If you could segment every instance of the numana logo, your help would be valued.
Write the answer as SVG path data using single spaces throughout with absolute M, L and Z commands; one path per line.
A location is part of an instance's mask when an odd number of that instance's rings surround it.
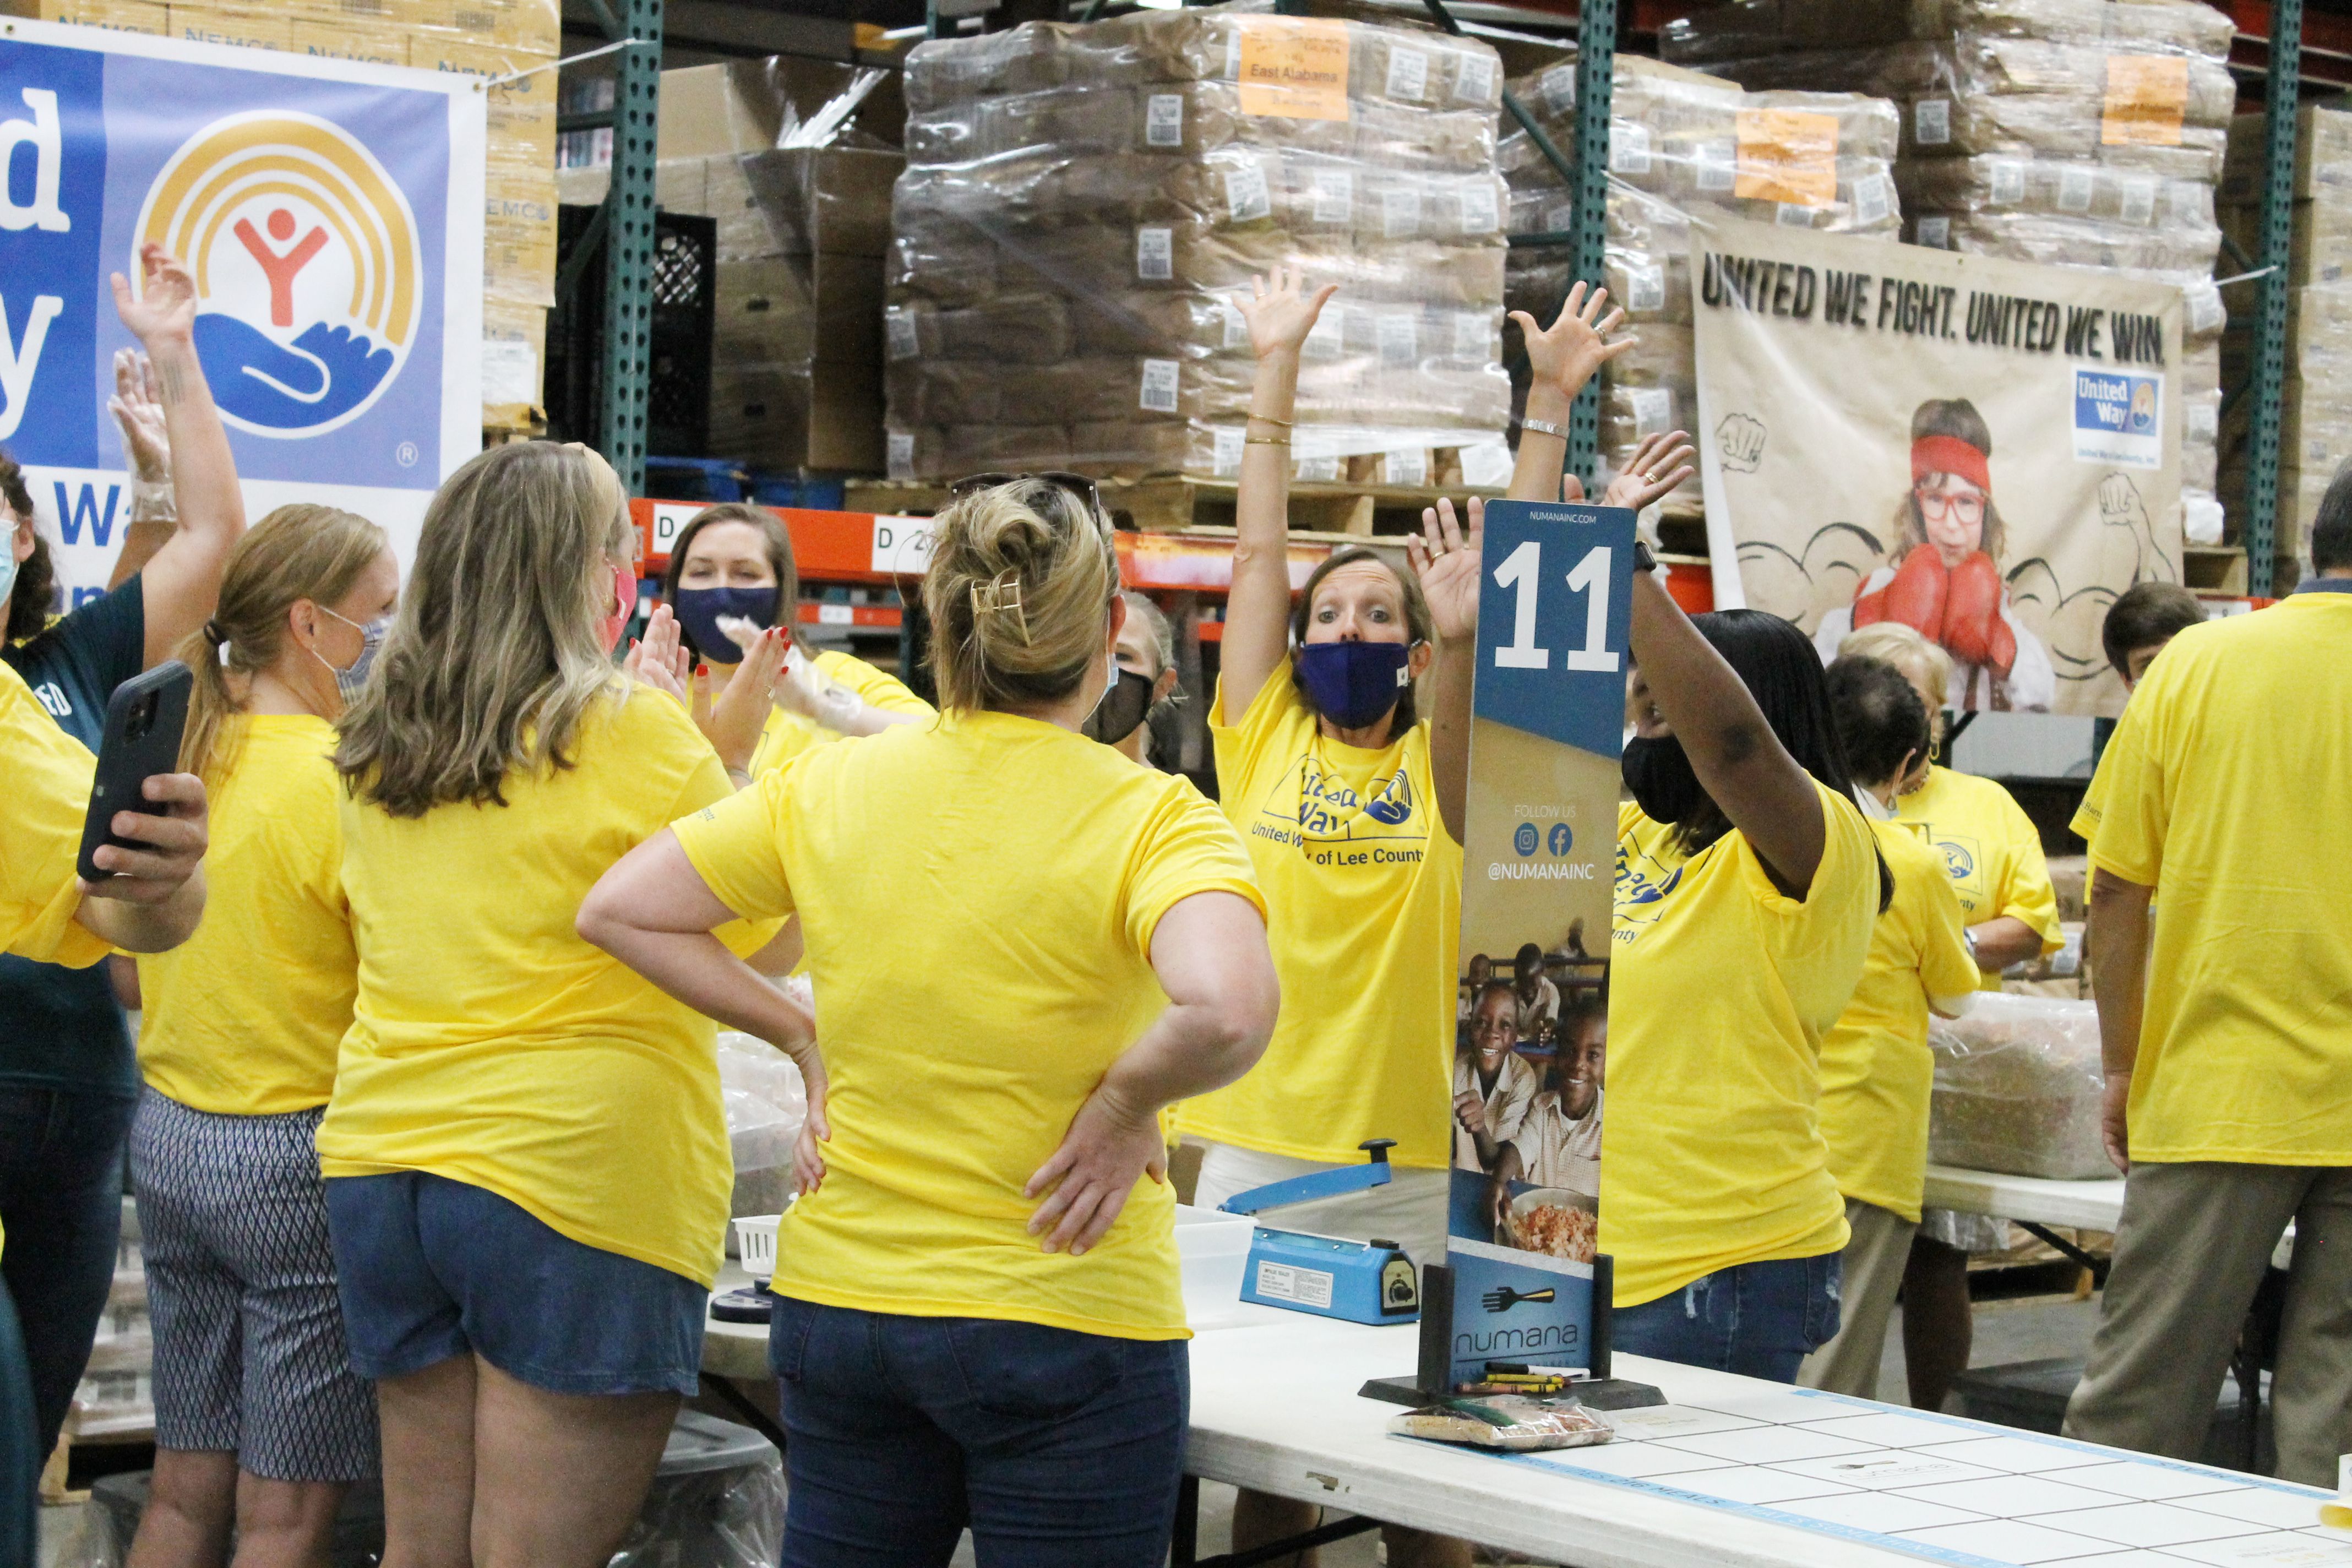
M 399 374 L 419 330 L 424 275 L 416 224 L 401 189 L 370 153 L 343 130 L 317 117 L 287 110 L 261 110 L 225 116 L 198 131 L 165 163 L 146 196 L 135 230 L 137 244 L 154 241 L 189 263 L 200 293 L 194 341 L 216 401 L 229 425 L 264 437 L 303 437 L 338 428 L 364 412 Z M 139 278 L 135 245 L 129 277 Z

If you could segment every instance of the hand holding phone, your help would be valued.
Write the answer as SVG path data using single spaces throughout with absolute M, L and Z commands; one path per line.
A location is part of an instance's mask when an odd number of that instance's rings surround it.
M 110 696 L 77 870 L 89 893 L 135 903 L 161 903 L 170 899 L 194 872 L 207 845 L 205 795 L 200 779 L 176 772 L 193 678 L 185 665 L 173 659 L 123 684 Z

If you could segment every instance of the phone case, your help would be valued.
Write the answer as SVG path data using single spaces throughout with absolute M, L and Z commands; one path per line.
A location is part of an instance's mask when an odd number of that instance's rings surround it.
M 143 783 L 151 776 L 175 773 L 193 687 L 193 674 L 185 664 L 172 659 L 119 686 L 110 699 L 93 789 L 86 816 L 79 864 L 79 874 L 89 883 L 104 882 L 111 874 L 95 866 L 94 852 L 103 845 L 136 847 L 135 842 L 112 834 L 110 825 L 115 813 L 123 810 L 152 811 L 143 796 Z

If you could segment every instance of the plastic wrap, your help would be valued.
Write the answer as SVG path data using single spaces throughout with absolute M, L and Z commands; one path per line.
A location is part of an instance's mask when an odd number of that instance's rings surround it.
M 1087 26 L 1034 23 L 1000 34 L 920 45 L 907 65 L 908 167 L 895 189 L 884 342 L 892 476 L 934 479 L 984 468 L 1056 464 L 1118 475 L 1236 472 L 1255 359 L 1235 302 L 1256 276 L 1290 262 L 1340 290 L 1304 354 L 1294 447 L 1301 469 L 1368 455 L 1495 443 L 1508 417 L 1508 384 L 1497 363 L 1510 193 L 1495 170 L 1500 61 L 1486 45 L 1416 30 L 1274 17 L 1255 7 L 1142 12 Z M 1297 36 L 1346 60 L 1312 113 L 1271 112 L 1243 61 Z
M 1478 1398 L 1455 1398 L 1392 1416 L 1388 1430 L 1402 1436 L 1515 1452 L 1549 1450 L 1607 1443 L 1614 1431 L 1601 1415 L 1581 1406 L 1573 1396 L 1549 1398 L 1496 1395 Z
M 744 1034 L 725 1031 L 718 1037 L 717 1058 L 734 1168 L 730 1216 L 781 1213 L 791 1193 L 793 1151 L 806 1118 L 806 1098 L 801 1074 L 790 1058 L 763 1041 Z
M 1660 32 L 1661 55 L 1684 65 L 1715 64 L 1781 50 L 1864 47 L 1910 41 L 1932 41 L 1964 33 L 2094 42 L 2227 60 L 2234 28 L 2230 16 L 2197 0 L 1735 0 L 1727 5 L 1669 23 Z
M 1959 1167 L 2053 1179 L 2104 1179 L 2115 1175 L 2101 1142 L 2100 1107 L 2103 1079 L 2096 1007 L 2089 1002 L 1980 993 L 1966 1016 L 1934 1022 L 1928 1040 L 1935 1056 L 1929 1146 L 1930 1161 Z

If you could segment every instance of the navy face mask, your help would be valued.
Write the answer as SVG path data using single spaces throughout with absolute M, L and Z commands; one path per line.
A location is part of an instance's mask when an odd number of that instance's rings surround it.
M 737 586 L 678 589 L 674 595 L 673 609 L 689 648 L 703 660 L 727 664 L 740 663 L 743 653 L 718 626 L 719 617 L 746 619 L 763 628 L 773 626 L 779 608 L 780 588 L 772 584 L 761 586 Z
M 1391 642 L 1338 641 L 1300 645 L 1296 653 L 1296 668 L 1301 687 L 1315 710 L 1343 730 L 1361 730 L 1392 710 L 1410 685 L 1410 644 Z

